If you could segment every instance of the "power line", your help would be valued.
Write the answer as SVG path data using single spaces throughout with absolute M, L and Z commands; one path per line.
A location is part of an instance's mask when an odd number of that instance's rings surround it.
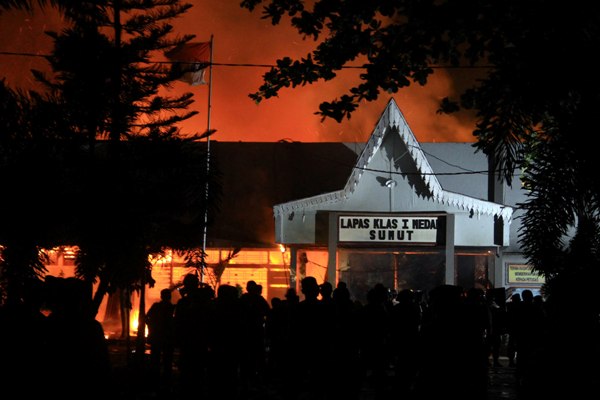
M 365 171 L 371 172 L 386 173 L 396 175 L 417 175 L 421 176 L 425 175 L 440 176 L 468 175 L 479 174 L 485 174 L 485 175 L 489 174 L 489 170 L 484 170 L 474 171 L 466 170 L 462 172 L 450 172 L 444 173 L 434 172 L 430 173 L 418 172 L 404 172 L 398 171 L 382 170 L 363 167 L 358 167 L 354 166 L 353 168 L 358 169 Z
M 270 68 L 274 68 L 278 66 L 275 64 L 247 63 L 229 63 L 209 62 L 205 62 L 206 66 L 212 65 L 213 66 L 236 67 L 247 67 Z M 491 65 L 475 66 L 460 65 L 456 66 L 448 66 L 432 65 L 427 68 L 438 69 L 483 69 L 494 68 Z M 39 54 L 23 52 L 18 52 L 0 51 L 0 55 L 15 56 L 31 57 L 46 58 L 51 56 L 47 54 Z M 153 61 L 150 63 L 163 64 L 176 64 L 174 63 L 183 64 L 197 64 L 197 62 L 161 61 Z M 341 69 L 365 69 L 366 65 L 359 66 L 353 65 L 349 65 L 347 66 L 342 66 Z
M 31 53 L 16 52 L 0 51 L 0 55 L 19 56 L 36 57 L 45 58 L 49 56 L 47 55 L 43 55 Z
M 463 172 L 433 173 L 411 172 L 400 172 L 367 168 L 361 168 L 354 166 L 352 167 L 365 171 L 383 173 L 388 173 L 396 175 L 423 175 L 446 176 L 461 175 L 484 174 L 489 174 L 488 170 L 473 171 L 465 168 L 458 165 L 454 165 L 440 158 L 421 150 L 429 156 L 435 158 L 448 165 L 463 170 Z M 263 67 L 265 68 L 276 67 L 276 65 L 268 64 L 239 63 L 227 63 L 205 62 L 206 66 L 217 66 L 240 67 Z M 0 55 L 22 56 L 31 57 L 36 57 L 45 58 L 50 56 L 48 55 L 44 55 L 21 52 L 12 52 L 0 51 Z M 478 67 L 474 66 L 459 66 L 455 67 L 433 66 L 430 68 L 490 68 L 485 66 Z M 170 61 L 158 61 L 152 63 L 160 63 L 169 64 L 180 63 L 182 62 Z M 360 69 L 366 67 L 358 66 L 344 66 L 341 68 L 351 68 Z M 193 65 L 197 63 L 189 63 Z
M 423 176 L 427 175 L 436 176 L 448 176 L 471 175 L 478 175 L 476 174 L 487 175 L 491 174 L 489 170 L 471 170 L 461 166 L 453 164 L 429 153 L 421 149 L 426 155 L 435 158 L 444 163 L 452 167 L 462 170 L 464 172 L 436 172 L 426 173 L 417 171 L 415 172 L 407 172 L 387 170 L 382 170 L 364 167 L 359 167 L 354 164 L 349 164 L 333 158 L 320 156 L 315 154 L 308 154 L 308 156 L 314 158 L 314 159 L 325 160 L 345 168 L 349 168 L 361 170 L 367 172 L 383 173 L 395 175 L 408 176 Z M 502 172 L 500 171 L 494 171 L 494 174 Z M 279 140 L 281 144 L 283 141 Z
M 436 159 L 444 163 L 449 166 L 465 171 L 468 174 L 480 173 L 482 171 L 474 171 L 470 169 L 462 167 L 462 166 L 455 164 L 453 164 L 424 150 L 420 148 L 421 151 L 428 156 Z M 412 147 L 416 147 L 418 146 L 414 146 L 410 145 Z
M 368 172 L 385 173 L 394 175 L 411 176 L 423 176 L 427 175 L 436 176 L 448 176 L 471 175 L 478 175 L 476 174 L 487 175 L 491 174 L 489 170 L 471 170 L 460 165 L 451 163 L 426 151 L 421 147 L 413 145 L 406 145 L 409 147 L 413 147 L 418 148 L 428 157 L 434 158 L 451 167 L 462 170 L 464 172 L 436 172 L 426 173 L 417 171 L 415 172 L 407 172 L 375 169 L 364 167 L 359 167 L 352 163 L 352 165 L 330 157 L 324 157 L 314 154 L 307 154 L 314 159 L 324 160 L 340 166 L 344 168 L 349 168 L 356 169 Z M 294 141 L 289 142 L 289 139 L 280 139 L 278 143 L 294 143 Z M 501 173 L 503 171 L 493 171 L 494 175 Z M 400 158 L 409 153 L 407 150 Z

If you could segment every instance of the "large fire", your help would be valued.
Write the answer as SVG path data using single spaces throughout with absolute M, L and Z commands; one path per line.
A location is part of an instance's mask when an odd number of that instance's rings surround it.
M 205 283 L 215 287 L 219 284 L 226 284 L 239 287 L 243 289 L 249 280 L 253 280 L 264 287 L 262 295 L 267 299 L 277 296 L 282 297 L 291 283 L 290 278 L 290 251 L 284 247 L 276 247 L 269 249 L 245 249 L 239 252 L 235 258 L 231 259 L 220 277 L 215 277 L 211 272 L 210 266 L 222 260 L 230 250 L 226 249 L 207 249 L 207 257 L 208 269 L 205 275 Z M 167 288 L 173 290 L 172 302 L 176 303 L 180 298 L 179 289 L 185 275 L 194 272 L 193 268 L 186 267 L 184 255 L 170 250 L 166 250 L 160 255 L 150 255 L 149 260 L 152 265 L 152 276 L 155 281 L 153 286 L 146 286 L 144 296 L 146 311 L 152 303 L 160 299 L 160 290 Z M 75 256 L 77 249 L 68 246 L 64 246 L 48 250 L 49 261 L 46 266 L 48 275 L 63 277 L 70 277 L 75 276 Z M 114 306 L 108 296 L 105 296 L 96 317 L 98 321 L 102 322 L 107 338 L 113 338 L 122 336 L 121 318 L 119 308 Z M 128 314 L 129 328 L 129 333 L 132 337 L 137 335 L 139 324 L 140 293 L 134 292 L 131 297 L 132 307 Z M 327 255 L 323 252 L 314 252 L 310 257 L 325 262 Z M 308 273 L 315 273 L 315 276 L 322 276 L 322 272 L 309 269 Z M 273 275 L 280 276 L 279 280 L 273 279 Z
M 283 139 L 306 142 L 364 142 L 391 96 L 384 94 L 378 102 L 363 103 L 351 119 L 339 124 L 329 120 L 322 122 L 315 112 L 322 101 L 329 101 L 345 93 L 347 85 L 356 81 L 360 70 L 354 69 L 343 70 L 335 81 L 286 90 L 277 98 L 268 99 L 257 105 L 247 96 L 258 88 L 268 68 L 254 65 L 270 65 L 283 56 L 304 57 L 314 45 L 311 39 L 304 40 L 285 23 L 275 27 L 260 18 L 260 10 L 253 13 L 239 7 L 238 2 L 199 0 L 192 0 L 194 7 L 180 19 L 173 22 L 180 33 L 195 33 L 198 41 L 208 41 L 214 34 L 210 128 L 218 130 L 214 137 L 218 141 L 278 141 Z M 472 141 L 473 121 L 465 114 L 449 116 L 435 114 L 440 99 L 455 92 L 455 87 L 473 79 L 473 70 L 438 70 L 426 87 L 412 86 L 393 96 L 420 141 L 457 142 Z M 12 11 L 0 14 L 0 52 L 26 53 L 31 55 L 9 55 L 0 53 L 1 77 L 5 77 L 8 84 L 16 88 L 30 87 L 35 84 L 29 70 L 48 68 L 42 56 L 51 50 L 51 41 L 43 32 L 47 30 L 60 30 L 62 22 L 57 13 L 47 10 L 30 15 L 24 12 Z M 193 133 L 202 132 L 208 127 L 208 85 L 191 87 L 177 82 L 172 91 L 194 91 L 196 100 L 191 108 L 201 112 L 181 126 L 184 132 Z

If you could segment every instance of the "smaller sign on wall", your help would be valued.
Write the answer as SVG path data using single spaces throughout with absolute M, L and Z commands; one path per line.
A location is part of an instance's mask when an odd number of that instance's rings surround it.
M 364 242 L 379 243 L 381 242 L 398 243 L 436 244 L 438 241 L 438 232 L 440 221 L 439 216 L 383 216 L 347 215 L 338 217 L 338 242 Z
M 540 284 L 540 285 L 545 283 L 544 277 L 535 272 L 533 272 L 530 265 L 526 264 L 508 264 L 507 271 L 507 279 L 509 284 Z

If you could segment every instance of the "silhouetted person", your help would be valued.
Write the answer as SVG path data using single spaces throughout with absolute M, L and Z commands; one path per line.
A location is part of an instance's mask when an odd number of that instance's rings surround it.
M 299 303 L 300 299 L 296 291 L 296 289 L 292 288 L 288 288 L 285 295 L 285 299 L 282 301 L 287 305 L 294 305 Z
M 506 328 L 508 336 L 507 345 L 507 355 L 509 362 L 509 367 L 516 367 L 517 347 L 517 327 L 518 311 L 522 301 L 521 296 L 519 293 L 512 294 L 509 302 L 507 302 L 506 309 Z
M 359 334 L 359 318 L 361 307 L 354 302 L 345 282 L 339 281 L 333 292 L 332 299 L 334 311 L 334 321 L 335 323 L 333 337 L 335 339 L 331 341 L 331 371 L 334 376 L 342 377 L 344 378 L 336 380 L 332 385 L 334 392 L 331 396 L 331 399 L 338 399 L 355 400 L 359 398 L 363 378 L 359 363 L 360 359 Z
M 24 283 L 22 295 L 20 301 L 11 300 L 0 307 L 0 377 L 3 393 L 19 393 L 19 397 L 26 398 L 35 398 L 43 395 L 45 385 L 43 379 L 46 374 L 44 353 L 46 349 L 45 343 L 46 339 L 46 316 L 40 311 L 43 305 L 45 289 L 43 281 L 32 279 Z M 39 379 L 38 384 L 30 385 L 30 379 Z
M 463 328 L 461 324 L 463 314 L 462 309 L 462 288 L 454 285 L 442 285 L 434 288 L 428 294 L 428 301 L 427 312 L 424 317 L 420 332 L 419 361 L 419 370 L 415 386 L 416 398 L 427 400 L 445 398 L 461 398 L 470 389 L 464 387 L 464 379 L 462 341 Z
M 347 286 L 347 283 L 343 281 L 339 281 L 336 286 L 336 287 L 333 291 L 332 295 L 332 299 L 337 302 L 337 304 L 347 303 L 348 302 L 352 302 L 350 292 Z
M 309 276 L 302 279 L 301 284 L 301 289 L 304 299 L 298 303 L 293 314 L 291 329 L 292 338 L 289 355 L 296 364 L 290 364 L 290 372 L 287 376 L 289 385 L 286 387 L 292 391 L 284 397 L 292 399 L 303 393 L 313 399 L 325 398 L 325 382 L 327 375 L 327 365 L 323 360 L 328 354 L 328 342 L 331 338 L 333 320 L 326 312 L 326 308 L 318 298 L 319 294 L 319 285 L 314 277 Z
M 47 351 L 48 361 L 47 365 L 48 383 L 45 388 L 46 398 L 75 399 L 105 399 L 110 397 L 110 379 L 111 367 L 107 343 L 101 323 L 94 319 L 90 311 L 91 293 L 91 286 L 76 278 L 63 278 L 45 277 L 49 288 L 48 307 L 51 313 L 47 318 Z
M 267 316 L 270 311 L 270 306 L 267 301 L 262 295 L 262 286 L 258 284 L 255 281 L 251 280 L 246 283 L 246 292 L 241 295 L 239 301 L 242 313 L 242 327 L 244 334 L 241 338 L 244 342 L 240 345 L 242 350 L 240 371 L 242 382 L 244 389 L 249 389 L 261 383 L 265 369 L 266 353 L 266 348 L 265 325 Z
M 461 318 L 458 322 L 461 328 L 462 332 L 460 336 L 460 340 L 457 344 L 461 350 L 461 364 L 462 371 L 461 382 L 464 386 L 463 389 L 469 388 L 468 393 L 463 393 L 463 397 L 477 400 L 485 397 L 487 392 L 488 374 L 488 358 L 489 354 L 486 339 L 491 329 L 491 313 L 485 296 L 485 292 L 480 288 L 472 287 L 467 290 L 462 305 L 462 314 Z
M 239 299 L 238 289 L 232 285 L 221 284 L 217 290 L 217 295 L 211 304 L 208 319 L 209 333 L 208 342 L 211 352 L 211 361 L 209 367 L 209 398 L 228 400 L 237 398 L 240 386 L 240 379 L 239 372 L 242 347 L 242 338 L 244 334 L 242 318 L 243 314 Z
M 151 306 L 146 314 L 146 323 L 148 327 L 148 342 L 150 346 L 150 364 L 155 384 L 169 385 L 171 382 L 173 363 L 175 336 L 174 315 L 175 309 L 175 305 L 171 302 L 172 294 L 170 289 L 162 289 L 160 293 L 160 301 L 154 302 Z
M 208 357 L 207 331 L 208 327 L 207 316 L 209 304 L 214 296 L 212 288 L 206 285 L 200 285 L 199 278 L 194 274 L 187 274 L 183 280 L 183 286 L 180 291 L 182 296 L 176 304 L 174 317 L 176 345 L 179 349 L 179 372 L 182 391 L 188 395 L 194 394 L 205 380 L 207 366 L 209 362 Z
M 534 297 L 532 290 L 526 289 L 521 292 L 522 301 L 517 310 L 515 325 L 515 333 L 517 353 L 517 376 L 520 389 L 524 394 L 530 392 L 530 377 L 534 376 L 537 372 L 536 359 L 545 334 L 545 318 L 542 309 L 532 301 Z
M 293 325 L 295 322 L 295 316 L 300 299 L 294 288 L 288 288 L 285 295 L 278 306 L 276 299 L 272 299 L 272 305 L 270 315 L 267 320 L 267 330 L 268 340 L 271 346 L 269 358 L 271 377 L 273 383 L 280 393 L 294 392 L 296 388 L 293 386 L 296 381 L 295 375 L 297 370 L 296 349 L 297 344 L 295 342 L 297 336 L 293 331 Z
M 495 367 L 502 367 L 500 360 L 500 352 L 503 339 L 507 331 L 507 313 L 504 298 L 504 289 L 494 289 L 489 291 L 486 297 L 490 311 L 491 321 L 490 330 L 487 336 L 487 342 L 489 355 L 491 356 L 493 365 Z
M 362 372 L 367 381 L 376 391 L 375 395 L 377 399 L 382 398 L 387 385 L 386 378 L 387 369 L 391 361 L 390 352 L 390 320 L 390 316 L 388 308 L 388 293 L 386 288 L 380 284 L 377 284 L 367 292 L 367 302 L 360 311 L 358 325 L 360 332 L 359 341 L 361 360 L 360 358 Z
M 329 282 L 323 282 L 320 286 L 319 284 L 319 289 L 321 297 L 321 301 L 328 303 L 332 301 L 333 287 L 331 283 Z
M 271 308 L 265 323 L 265 333 L 268 350 L 267 363 L 267 375 L 278 381 L 280 369 L 284 366 L 283 358 L 285 349 L 285 341 L 286 343 L 289 327 L 289 316 L 285 304 L 281 298 L 274 296 L 271 300 Z
M 393 352 L 395 371 L 395 386 L 398 393 L 401 397 L 409 395 L 415 380 L 418 369 L 418 348 L 420 327 L 422 318 L 421 309 L 412 290 L 407 289 L 403 289 L 396 295 L 396 303 L 391 312 L 391 348 Z

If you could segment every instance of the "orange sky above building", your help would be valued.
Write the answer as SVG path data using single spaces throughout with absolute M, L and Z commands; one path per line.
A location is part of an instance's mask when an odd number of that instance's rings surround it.
M 322 121 L 315 113 L 320 102 L 330 101 L 346 93 L 347 88 L 356 81 L 360 70 L 354 69 L 342 70 L 334 81 L 281 91 L 279 97 L 268 99 L 256 105 L 248 96 L 260 86 L 263 74 L 269 70 L 265 67 L 238 65 L 240 64 L 274 64 L 277 59 L 285 56 L 304 57 L 314 46 L 312 39 L 304 40 L 285 22 L 276 27 L 261 18 L 260 9 L 253 12 L 240 8 L 237 1 L 191 0 L 195 7 L 173 23 L 180 33 L 191 33 L 197 35 L 195 41 L 207 41 L 214 35 L 213 63 L 234 65 L 214 65 L 212 72 L 212 87 L 210 127 L 217 130 L 213 138 L 220 141 L 271 141 L 288 140 L 308 142 L 363 142 L 367 140 L 391 95 L 385 94 L 376 102 L 363 103 L 350 119 L 340 123 L 330 120 Z M 456 93 L 455 89 L 473 77 L 473 70 L 447 70 L 439 69 L 426 87 L 412 86 L 393 95 L 418 140 L 445 142 L 472 142 L 473 120 L 465 113 L 450 116 L 436 114 L 440 98 Z M 23 12 L 11 11 L 0 14 L 0 52 L 16 52 L 43 55 L 49 52 L 52 44 L 43 31 L 60 29 L 61 18 L 54 12 L 36 12 L 33 16 Z M 33 68 L 42 69 L 47 65 L 42 57 L 0 55 L 0 76 L 13 88 L 29 88 L 34 82 L 29 70 Z M 191 86 L 177 82 L 171 90 L 195 92 L 195 102 L 191 107 L 200 113 L 182 125 L 183 132 L 196 133 L 205 131 L 208 123 L 208 85 Z

